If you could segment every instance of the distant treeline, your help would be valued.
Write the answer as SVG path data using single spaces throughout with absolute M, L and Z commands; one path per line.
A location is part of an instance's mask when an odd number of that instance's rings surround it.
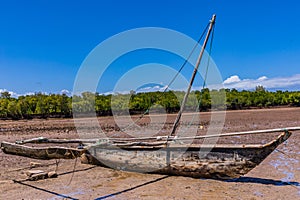
M 21 96 L 14 98 L 7 92 L 0 93 L 0 119 L 24 119 L 37 118 L 60 117 L 72 117 L 73 113 L 84 116 L 96 112 L 98 116 L 111 115 L 116 112 L 119 114 L 126 113 L 136 114 L 143 113 L 149 109 L 153 112 L 158 112 L 162 110 L 168 113 L 178 112 L 180 108 L 180 104 L 185 93 L 177 91 L 140 93 L 136 93 L 133 91 L 129 94 L 103 95 L 97 93 L 85 92 L 78 96 L 74 96 L 70 97 L 64 94 L 47 94 L 37 93 L 33 95 Z M 271 92 L 266 90 L 262 86 L 258 86 L 255 91 L 239 91 L 235 89 L 230 89 L 212 90 L 204 89 L 200 91 L 193 91 L 186 105 L 186 110 L 191 111 L 208 111 L 212 109 L 216 110 L 227 109 L 233 110 L 238 109 L 263 108 L 279 106 L 300 106 L 300 92 L 281 91 Z M 224 98 L 226 94 L 226 99 Z

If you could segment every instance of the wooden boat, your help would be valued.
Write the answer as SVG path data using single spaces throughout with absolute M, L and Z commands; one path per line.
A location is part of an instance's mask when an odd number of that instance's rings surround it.
M 209 178 L 225 179 L 230 178 L 236 178 L 245 174 L 262 162 L 276 147 L 290 137 L 291 133 L 289 132 L 284 132 L 277 139 L 265 145 L 229 146 L 224 145 L 210 146 L 206 146 L 192 145 L 188 147 L 174 144 L 167 147 L 155 146 L 132 146 L 122 147 L 121 152 L 119 147 L 113 146 L 105 147 L 107 148 L 91 147 L 89 150 L 92 154 L 102 165 L 117 169 L 130 171 L 147 172 L 174 175 Z M 203 152 L 202 156 L 199 152 Z
M 5 153 L 28 157 L 38 159 L 72 159 L 80 157 L 83 163 L 98 165 L 108 167 L 115 169 L 148 173 L 158 173 L 163 174 L 222 179 L 237 178 L 247 173 L 259 164 L 281 144 L 291 136 L 291 131 L 300 130 L 300 127 L 293 127 L 282 129 L 274 129 L 210 135 L 190 137 L 182 137 L 178 138 L 175 134 L 187 99 L 211 31 L 215 22 L 215 14 L 210 21 L 210 25 L 188 88 L 175 121 L 170 135 L 166 136 L 139 138 L 111 138 L 110 140 L 92 139 L 74 139 L 69 140 L 49 139 L 41 137 L 14 143 L 4 142 L 1 143 L 1 149 Z M 197 145 L 195 144 L 185 145 L 179 141 L 201 139 L 219 137 L 225 137 L 241 135 L 254 134 L 271 133 L 272 132 L 282 132 L 277 138 L 270 142 L 265 144 L 249 145 Z M 48 147 L 34 147 L 25 146 L 26 143 L 75 143 L 86 144 L 80 148 Z
M 80 140 L 72 139 L 74 140 L 49 139 L 41 137 L 24 141 L 19 141 L 20 144 L 5 142 L 1 142 L 1 148 L 4 153 L 28 157 L 36 159 L 42 159 L 46 160 L 53 159 L 73 159 L 79 157 L 83 163 L 109 167 L 114 169 L 147 173 L 154 173 L 195 177 L 222 179 L 237 178 L 247 173 L 259 164 L 281 144 L 291 136 L 291 131 L 300 130 L 300 127 L 292 127 L 288 128 L 231 133 L 218 135 L 220 137 L 263 133 L 282 132 L 277 139 L 265 144 L 233 145 L 221 145 L 209 146 L 211 145 L 201 146 L 193 144 L 188 147 L 177 143 L 176 141 L 190 138 L 170 138 L 162 142 L 142 142 L 138 141 L 132 142 L 127 142 L 119 140 L 106 142 L 98 139 Z M 86 143 L 90 144 L 81 149 L 58 147 L 31 147 L 23 145 L 26 143 Z M 195 139 L 203 138 L 217 137 L 217 135 L 209 135 L 205 136 L 199 136 Z

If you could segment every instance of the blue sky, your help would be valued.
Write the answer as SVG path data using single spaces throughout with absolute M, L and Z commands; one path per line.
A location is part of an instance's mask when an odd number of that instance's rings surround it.
M 217 13 L 217 19 L 212 57 L 217 65 L 227 86 L 242 89 L 251 89 L 250 84 L 264 84 L 267 88 L 299 90 L 300 84 L 300 65 L 300 2 L 296 0 L 275 1 L 257 0 L 250 1 L 230 0 L 194 0 L 188 1 L 164 0 L 138 1 L 133 0 L 65 1 L 52 0 L 46 1 L 0 1 L 0 89 L 22 94 L 41 91 L 51 93 L 57 93 L 64 89 L 72 91 L 74 81 L 81 64 L 90 51 L 107 38 L 126 30 L 143 27 L 160 27 L 172 29 L 184 33 L 196 41 L 213 13 Z M 164 54 L 161 59 L 153 52 L 153 61 L 167 63 L 178 69 L 182 61 Z M 108 79 L 120 76 L 118 70 L 112 70 L 106 74 Z M 127 58 L 128 62 L 122 62 L 123 72 L 130 69 L 132 62 Z M 149 62 L 149 54 L 139 55 L 140 63 Z M 112 88 L 106 82 L 101 90 L 105 93 Z M 289 80 L 292 84 L 286 84 Z M 281 85 L 278 81 L 285 83 Z

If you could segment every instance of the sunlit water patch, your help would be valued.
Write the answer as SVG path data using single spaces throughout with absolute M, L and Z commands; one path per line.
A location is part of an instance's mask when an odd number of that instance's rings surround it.
M 278 151 L 279 153 L 276 160 L 270 162 L 271 165 L 279 172 L 280 172 L 286 176 L 282 178 L 281 181 L 293 186 L 297 187 L 298 191 L 298 195 L 300 196 L 300 185 L 298 184 L 293 184 L 296 182 L 292 182 L 295 178 L 295 171 L 298 171 L 300 168 L 294 168 L 299 164 L 299 160 L 296 159 L 291 156 L 294 155 L 299 155 L 300 153 L 298 150 L 299 149 L 294 148 L 293 151 L 289 150 L 288 147 L 288 141 L 286 141 L 281 151 Z
M 74 196 L 79 195 L 83 195 L 86 193 L 81 189 L 77 189 L 76 191 L 66 194 L 60 194 L 48 199 L 49 200 L 54 200 L 69 199 L 73 199 Z

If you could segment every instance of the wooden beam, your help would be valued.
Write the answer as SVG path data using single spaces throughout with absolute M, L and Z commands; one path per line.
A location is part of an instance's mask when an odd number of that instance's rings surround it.
M 61 147 L 41 147 L 37 148 L 20 145 L 7 142 L 1 142 L 1 148 L 4 153 L 10 154 L 27 157 L 37 159 L 47 160 L 54 159 L 74 159 L 81 156 L 83 153 L 87 151 L 88 150 L 82 149 L 69 148 Z

